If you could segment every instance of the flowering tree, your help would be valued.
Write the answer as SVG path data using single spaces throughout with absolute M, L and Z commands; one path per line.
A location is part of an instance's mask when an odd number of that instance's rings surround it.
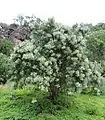
M 11 56 L 11 58 L 14 63 L 14 70 L 11 79 L 16 81 L 17 84 L 25 84 L 29 83 L 36 84 L 40 87 L 39 88 L 43 90 L 43 89 L 47 90 L 50 94 L 50 99 L 54 100 L 62 90 L 68 91 L 72 88 L 73 89 L 74 88 L 76 92 L 79 85 L 83 89 L 87 89 L 88 85 L 89 78 L 92 78 L 93 72 L 91 68 L 92 68 L 88 59 L 85 54 L 86 44 L 86 40 L 84 35 L 86 34 L 86 29 L 83 29 L 83 27 L 76 27 L 70 28 L 61 24 L 55 23 L 54 19 L 50 19 L 46 22 L 43 22 L 39 24 L 35 25 L 31 36 L 31 40 L 30 41 L 26 41 L 21 44 L 14 49 L 14 53 Z M 95 79 L 97 82 L 97 77 Z M 101 74 L 99 74 L 100 78 Z

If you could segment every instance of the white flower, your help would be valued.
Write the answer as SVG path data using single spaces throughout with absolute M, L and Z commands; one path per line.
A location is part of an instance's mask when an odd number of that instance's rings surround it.
M 33 53 L 25 53 L 27 54 L 23 54 L 23 59 L 29 59 L 27 60 L 31 59 L 29 60 L 34 60 L 34 56 Z
M 88 58 L 86 58 L 85 61 L 87 64 L 89 62 Z
M 48 66 L 49 62 L 47 61 L 43 64 L 46 66 Z
M 76 75 L 79 76 L 79 71 L 76 71 Z
M 77 88 L 82 86 L 81 85 L 79 82 L 75 82 L 77 83 L 75 84 Z
M 35 100 L 34 98 L 31 102 L 32 104 L 33 102 L 33 104 L 37 102 L 36 98 Z
M 43 63 L 45 62 L 46 58 L 43 56 L 42 55 L 39 59 L 40 62 Z

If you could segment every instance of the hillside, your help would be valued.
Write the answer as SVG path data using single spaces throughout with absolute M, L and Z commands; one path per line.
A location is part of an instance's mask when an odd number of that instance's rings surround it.
M 43 94 L 45 94 L 41 92 L 36 89 L 37 90 L 29 89 L 22 89 L 18 90 L 18 89 L 13 92 L 14 94 L 13 99 L 10 99 L 10 93 L 8 89 L 4 87 L 0 87 L 0 120 L 104 120 L 105 118 L 105 96 L 99 96 L 101 97 L 96 96 L 82 95 L 78 95 L 78 94 L 71 96 L 67 96 L 63 95 L 59 96 L 56 102 L 57 104 L 53 105 L 48 99 L 43 99 Z M 39 96 L 38 99 L 38 103 L 39 103 L 41 108 L 39 109 L 43 109 L 43 112 L 40 112 L 38 115 L 36 112 L 35 106 L 36 105 L 32 104 L 32 98 L 36 98 L 34 97 Z M 50 112 L 50 113 L 48 112 L 49 110 Z

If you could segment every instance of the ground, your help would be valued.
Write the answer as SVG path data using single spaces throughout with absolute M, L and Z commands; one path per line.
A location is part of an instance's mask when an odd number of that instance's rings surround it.
M 46 96 L 46 93 L 42 92 L 37 89 L 31 88 L 18 89 L 13 91 L 13 95 L 11 97 L 11 93 L 10 90 L 5 87 L 1 86 L 0 87 L 0 120 L 105 120 L 105 96 L 99 96 L 83 95 L 77 94 L 69 96 L 65 95 L 60 95 L 57 100 L 53 103 L 46 97 L 44 98 L 42 97 Z M 38 101 L 34 103 L 31 102 L 34 101 Z

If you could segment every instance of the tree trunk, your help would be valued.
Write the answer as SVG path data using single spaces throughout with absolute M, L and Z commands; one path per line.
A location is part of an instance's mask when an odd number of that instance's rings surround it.
M 54 101 L 55 100 L 56 100 L 59 93 L 59 88 L 54 84 L 52 85 L 51 83 L 50 88 L 50 92 L 49 90 L 50 94 L 50 99 Z

